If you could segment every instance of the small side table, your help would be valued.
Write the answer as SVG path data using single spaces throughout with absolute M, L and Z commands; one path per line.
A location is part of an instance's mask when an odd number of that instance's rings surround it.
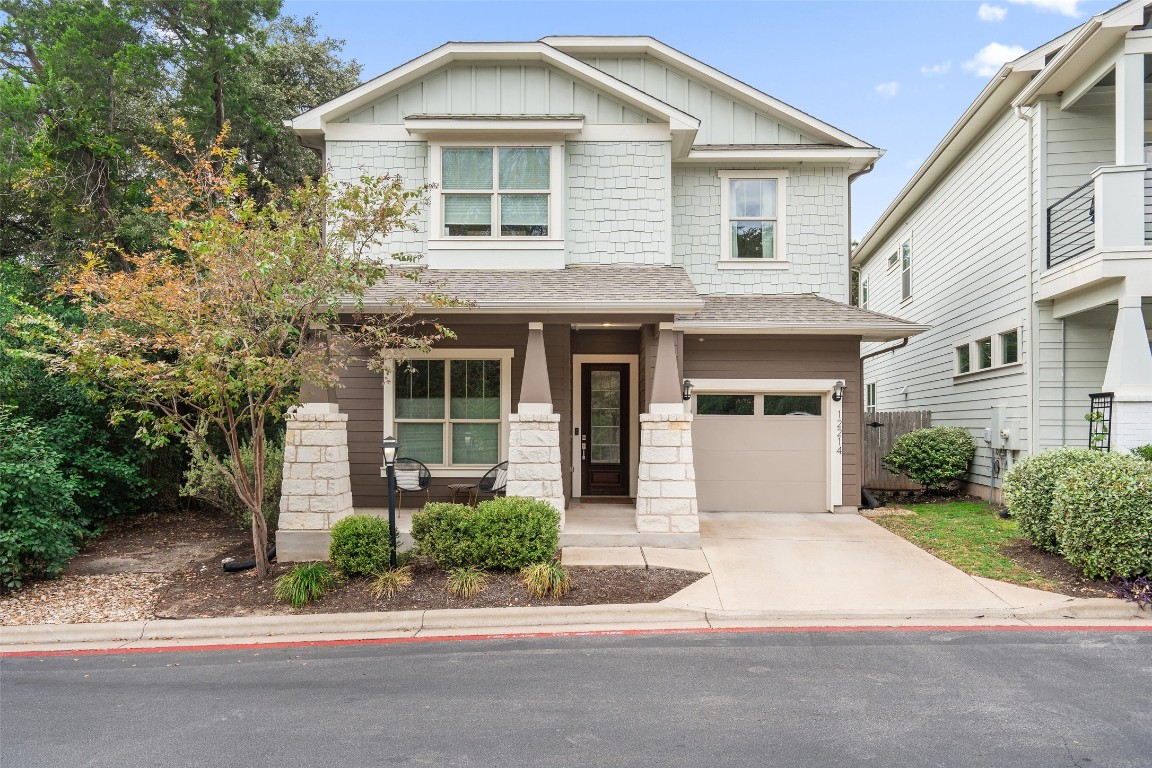
M 477 487 L 477 484 L 450 484 L 446 486 L 451 492 L 452 503 L 457 503 L 459 494 L 464 494 L 466 503 L 473 506 L 473 501 Z

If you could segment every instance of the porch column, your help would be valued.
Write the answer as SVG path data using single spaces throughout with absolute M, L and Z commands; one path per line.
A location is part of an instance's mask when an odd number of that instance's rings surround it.
M 692 414 L 685 410 L 675 353 L 674 334 L 670 324 L 662 323 L 659 329 L 654 378 L 648 411 L 640 416 L 641 433 L 636 504 L 636 522 L 638 532 L 698 533 L 699 529 L 691 430 Z
M 1112 412 L 1111 447 L 1113 451 L 1127 452 L 1131 448 L 1152 443 L 1152 354 L 1141 307 L 1142 296 L 1125 296 L 1118 300 L 1118 312 L 1102 390 L 1113 393 L 1114 399 Z
M 282 491 L 278 529 L 276 533 L 277 558 L 280 562 L 327 560 L 330 540 L 330 529 L 337 521 L 353 513 L 348 456 L 347 415 L 339 413 L 338 405 L 329 403 L 306 403 L 287 411 Z
M 1122 53 L 1117 60 L 1115 70 L 1115 119 L 1116 165 L 1144 165 L 1145 161 L 1143 146 L 1144 142 L 1144 55 L 1140 53 Z
M 543 333 L 543 324 L 539 322 L 528 323 L 529 330 L 520 395 L 516 413 L 509 415 L 509 444 L 506 495 L 536 498 L 550 503 L 560 514 L 563 528 L 565 504 L 562 481 L 559 426 L 560 415 L 553 411 Z
M 1093 174 L 1096 212 L 1095 247 L 1101 251 L 1144 247 L 1144 174 L 1145 170 L 1144 141 L 1144 55 L 1140 53 L 1122 53 L 1117 59 L 1115 69 L 1116 86 L 1115 99 L 1115 165 L 1098 168 Z

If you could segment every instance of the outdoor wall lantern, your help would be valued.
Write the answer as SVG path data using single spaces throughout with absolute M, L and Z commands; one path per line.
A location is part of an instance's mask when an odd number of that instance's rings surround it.
M 832 401 L 840 402 L 843 398 L 846 387 L 844 380 L 839 380 L 834 385 L 832 391 Z
M 682 383 L 682 397 L 684 401 L 689 401 L 691 398 L 691 396 L 693 385 L 691 381 L 685 378 Z
M 394 569 L 397 565 L 396 538 L 395 474 L 395 464 L 398 448 L 398 442 L 395 437 L 389 435 L 381 444 L 386 470 L 387 493 L 388 499 L 389 521 L 390 555 L 390 566 Z

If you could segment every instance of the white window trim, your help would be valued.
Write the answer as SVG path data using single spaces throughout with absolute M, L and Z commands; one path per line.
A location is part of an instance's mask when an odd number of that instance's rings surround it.
M 825 379 L 693 379 L 693 394 L 736 393 L 771 394 L 823 394 L 822 412 L 828 415 L 828 454 L 826 467 L 829 486 L 826 501 L 830 512 L 843 504 L 844 400 L 837 401 L 832 398 L 832 392 L 836 384 L 843 380 Z M 694 396 L 691 409 L 695 410 Z
M 788 170 L 719 170 L 718 175 L 721 181 L 720 267 L 729 269 L 737 267 L 755 269 L 776 269 L 787 268 L 788 263 L 787 242 L 787 202 Z M 774 259 L 747 259 L 735 258 L 731 252 L 731 240 L 729 235 L 730 183 L 734 179 L 777 179 L 777 196 Z
M 414 352 L 409 355 L 409 360 L 458 360 L 495 359 L 501 361 L 500 430 L 498 463 L 507 460 L 509 427 L 511 408 L 511 364 L 515 350 L 508 348 L 498 348 L 490 349 L 470 348 L 466 349 L 434 349 L 427 352 Z M 395 387 L 394 364 L 393 371 L 386 375 L 383 384 L 383 433 L 380 438 L 396 434 L 395 407 Z M 457 477 L 482 477 L 492 466 L 429 464 L 429 470 L 439 470 L 444 476 Z M 385 466 L 380 466 L 381 477 L 385 477 Z M 444 440 L 451 439 L 446 428 Z M 442 422 L 449 424 L 447 414 Z M 403 445 L 399 451 L 403 454 Z
M 430 196 L 428 250 L 562 250 L 564 246 L 563 141 L 537 141 L 523 140 L 489 141 L 476 139 L 428 142 L 428 179 L 435 187 Z M 499 223 L 495 221 L 492 235 L 484 237 L 448 237 L 444 235 L 442 197 L 445 193 L 442 183 L 442 150 L 446 147 L 500 148 L 505 147 L 546 147 L 550 149 L 549 232 L 548 237 L 503 237 L 498 234 Z M 498 194 L 494 177 L 493 196 Z M 494 217 L 498 217 L 498 207 L 494 206 Z
M 1023 326 L 994 329 L 986 328 L 972 334 L 968 340 L 952 345 L 953 379 L 966 380 L 973 378 L 979 378 L 983 375 L 995 375 L 1023 367 L 1024 337 Z M 997 362 L 1003 359 L 1002 339 L 1004 335 L 1014 331 L 1017 335 L 1017 361 L 1010 363 Z M 992 366 L 984 368 L 978 368 L 979 360 L 978 342 L 991 338 L 992 345 Z M 967 347 L 969 351 L 969 371 L 960 373 L 958 356 L 956 350 L 962 347 Z
M 902 305 L 912 301 L 915 294 L 913 282 L 914 270 L 915 249 L 911 233 L 904 237 L 897 248 L 899 267 L 898 271 L 900 304 Z M 906 245 L 908 249 L 908 266 L 906 270 L 903 265 L 903 252 Z M 908 295 L 904 296 L 904 273 L 908 272 Z
M 866 410 L 870 408 L 874 410 L 876 409 L 878 398 L 878 390 L 876 380 L 865 381 L 865 408 Z M 869 397 L 871 397 L 871 401 L 869 403 Z
M 865 310 L 869 309 L 870 289 L 870 279 L 861 279 L 859 289 L 859 306 Z

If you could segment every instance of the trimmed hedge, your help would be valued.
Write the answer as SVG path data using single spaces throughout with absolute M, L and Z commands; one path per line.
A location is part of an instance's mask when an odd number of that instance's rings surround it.
M 1065 447 L 1026 457 L 1015 464 L 1004 477 L 1003 492 L 1006 505 L 1018 524 L 1020 532 L 1037 547 L 1049 552 L 1058 553 L 1060 548 L 1053 524 L 1053 495 L 1058 481 L 1074 468 L 1097 460 L 1108 454 L 1095 450 Z
M 884 466 L 896 473 L 904 472 L 911 479 L 922 484 L 928 489 L 941 489 L 964 477 L 975 454 L 976 445 L 968 431 L 960 427 L 930 427 L 905 434 L 898 438 L 890 451 L 883 459 Z
M 351 515 L 338 521 L 331 529 L 330 559 L 338 571 L 345 576 L 373 576 L 385 572 L 390 566 L 390 539 L 388 522 L 381 518 L 368 515 Z
M 1134 577 L 1152 574 L 1152 465 L 1136 456 L 1103 452 L 1100 459 L 1071 467 L 1056 484 L 1054 495 L 1053 525 L 1064 557 L 1091 578 Z
M 547 502 L 521 497 L 502 497 L 481 502 L 477 507 L 446 503 L 430 503 L 412 517 L 412 535 L 421 554 L 430 557 L 440 568 L 451 569 L 473 566 L 488 569 L 517 569 L 553 558 L 559 546 L 560 514 Z

